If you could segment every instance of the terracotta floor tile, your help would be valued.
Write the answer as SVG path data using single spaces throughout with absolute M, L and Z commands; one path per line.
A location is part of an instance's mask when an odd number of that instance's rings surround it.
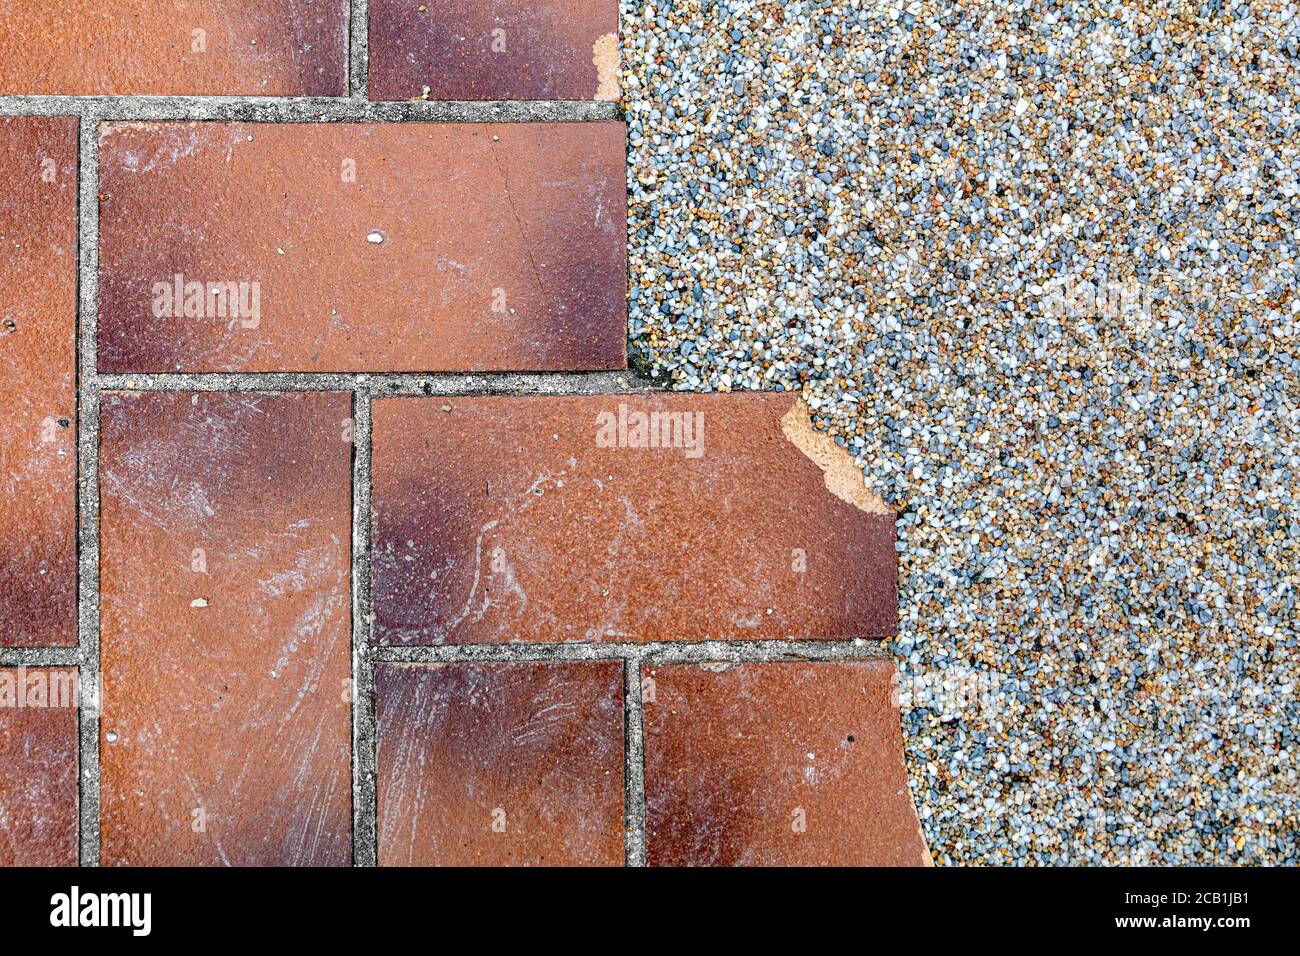
M 891 662 L 780 662 L 733 665 L 646 665 L 643 682 L 647 848 L 649 865 L 929 865 L 930 860 L 913 807 L 903 756 L 899 712 L 893 699 L 894 673 Z
M 78 844 L 78 753 L 77 668 L 4 668 L 0 670 L 0 866 L 77 866 Z
M 115 0 L 98 3 L 70 3 L 65 0 L 18 0 L 7 4 L 0 20 L 0 94 L 105 95 L 211 95 L 346 96 L 349 0 L 171 0 L 164 4 L 151 0 Z
M 72 117 L 0 117 L 0 387 L 5 411 L 0 417 L 0 646 L 76 645 L 76 413 L 77 119 Z
M 791 394 L 744 394 L 490 398 L 380 398 L 373 405 L 374 637 L 381 644 L 422 644 L 527 641 L 620 641 L 879 637 L 894 634 L 897 621 L 894 517 L 863 485 L 861 470 L 828 437 L 812 432 L 805 410 Z M 659 426 L 675 422 L 679 447 L 638 447 L 640 415 L 653 413 Z
M 423 4 L 397 0 L 371 0 L 369 7 L 370 97 L 377 100 L 619 100 L 618 0 L 425 0 Z
M 101 724 L 101 860 L 105 864 L 345 865 L 351 860 L 350 695 L 350 397 L 342 394 L 105 394 L 102 404 L 101 493 L 102 668 L 104 697 Z
M 99 364 L 104 371 L 433 371 L 613 369 L 625 367 L 626 287 L 624 125 L 614 122 L 565 124 L 110 124 L 102 131 Z M 172 294 L 180 275 L 183 295 Z
M 377 770 L 379 863 L 385 865 L 623 865 L 624 769 L 623 666 L 619 661 L 423 665 L 382 664 L 376 670 Z

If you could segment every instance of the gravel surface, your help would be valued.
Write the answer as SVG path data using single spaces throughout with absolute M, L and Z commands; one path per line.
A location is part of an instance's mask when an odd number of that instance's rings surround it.
M 862 461 L 873 487 L 899 509 L 901 689 L 912 787 L 936 861 L 955 863 L 1300 863 L 1300 793 L 1296 770 L 1300 445 L 1297 260 L 1300 243 L 1300 11 L 1295 3 L 1037 2 L 623 2 L 625 98 L 629 123 L 632 346 L 646 366 L 684 390 L 802 389 L 823 428 Z

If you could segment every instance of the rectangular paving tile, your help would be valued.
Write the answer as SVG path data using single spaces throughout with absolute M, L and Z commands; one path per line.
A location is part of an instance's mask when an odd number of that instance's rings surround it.
M 614 122 L 563 124 L 109 124 L 102 129 L 99 364 L 104 371 L 447 371 L 612 369 L 625 367 L 626 287 L 624 125 Z
M 172 0 L 164 5 L 152 0 L 114 0 L 108 3 L 70 3 L 65 0 L 22 0 L 6 4 L 0 23 L 0 94 L 101 95 L 209 95 L 342 96 L 347 94 L 348 0 Z
M 790 662 L 734 664 L 645 665 L 643 680 L 647 861 L 651 866 L 784 865 L 930 865 L 930 859 L 909 792 L 892 662 Z
M 101 486 L 102 707 L 101 729 L 101 860 L 104 865 L 347 865 L 350 861 L 350 396 L 339 394 L 106 393 L 102 401 Z
M 371 0 L 369 7 L 369 66 L 370 98 L 377 100 L 617 100 L 620 96 L 617 0 L 426 0 L 422 4 L 402 0 Z
M 0 668 L 0 866 L 76 866 L 78 851 L 78 751 L 77 670 L 73 668 L 18 668 Z
M 377 756 L 378 848 L 380 865 L 622 865 L 624 858 L 624 772 L 623 663 L 618 661 L 414 665 L 379 664 L 375 676 Z
M 864 485 L 862 473 L 830 438 L 813 430 L 802 402 L 790 394 L 755 394 L 404 398 L 376 399 L 373 409 L 374 640 L 388 645 L 527 641 L 621 641 L 883 637 L 897 630 L 894 515 Z
M 0 646 L 70 646 L 76 644 L 76 413 L 77 119 L 72 117 L 0 117 L 0 387 L 4 394 L 4 411 L 0 418 Z

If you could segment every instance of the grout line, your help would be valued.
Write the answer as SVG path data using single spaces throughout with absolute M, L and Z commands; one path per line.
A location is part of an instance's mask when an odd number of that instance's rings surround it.
M 375 758 L 375 717 L 370 639 L 371 588 L 370 582 L 371 462 L 371 415 L 370 394 L 364 389 L 358 389 L 353 398 L 353 439 L 354 459 L 352 493 L 353 516 L 352 527 L 352 690 L 353 866 L 372 867 L 377 864 L 377 842 Z
M 349 34 L 349 89 L 351 98 L 364 101 L 368 95 L 368 0 L 351 0 L 350 7 Z
M 600 394 L 650 390 L 657 388 L 630 371 L 611 371 L 567 373 L 320 373 L 308 372 L 224 373 L 114 373 L 97 376 L 102 390 L 147 391 L 336 391 L 362 390 L 377 397 L 389 395 L 447 395 Z
M 883 640 L 801 641 L 789 640 L 617 643 L 524 643 L 399 646 L 373 646 L 370 651 L 371 661 L 403 663 L 443 663 L 610 660 L 648 661 L 656 665 L 715 662 L 724 663 L 748 663 L 794 661 L 889 660 Z
M 646 863 L 646 818 L 644 772 L 644 746 L 641 659 L 629 658 L 625 665 L 625 741 L 624 745 L 625 765 L 625 865 L 629 867 L 644 867 Z
M 374 122 L 381 123 L 454 122 L 476 123 L 491 122 L 591 122 L 620 120 L 623 112 L 617 103 L 601 101 L 433 101 L 372 102 L 364 99 L 364 89 L 361 98 L 149 96 L 93 97 L 50 96 L 0 96 L 0 115 L 76 115 L 101 121 L 189 122 L 218 121 L 304 123 Z
M 100 426 L 100 400 L 96 361 L 99 217 L 98 198 L 98 127 L 90 118 L 83 116 L 79 123 L 78 178 L 78 325 L 77 358 L 78 405 L 77 417 L 79 530 L 78 535 L 78 631 L 81 687 L 79 715 L 80 758 L 79 765 L 80 863 L 84 866 L 98 866 L 100 851 L 100 782 L 99 717 L 101 684 L 100 661 L 98 445 Z
M 82 659 L 81 648 L 77 647 L 8 647 L 0 648 L 0 668 L 35 667 L 50 667 L 79 666 Z

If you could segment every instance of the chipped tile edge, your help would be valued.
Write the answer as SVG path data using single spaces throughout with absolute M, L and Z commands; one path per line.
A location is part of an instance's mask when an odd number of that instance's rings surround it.
M 791 406 L 780 420 L 781 430 L 786 439 L 822 471 L 826 488 L 834 496 L 869 514 L 893 517 L 894 513 L 882 497 L 868 487 L 865 475 L 848 451 L 836 444 L 833 439 L 815 428 L 806 402 L 800 397 Z
M 593 45 L 592 62 L 596 69 L 597 79 L 597 88 L 593 98 L 600 102 L 618 102 L 621 97 L 621 69 L 618 33 L 607 33 L 600 36 Z

